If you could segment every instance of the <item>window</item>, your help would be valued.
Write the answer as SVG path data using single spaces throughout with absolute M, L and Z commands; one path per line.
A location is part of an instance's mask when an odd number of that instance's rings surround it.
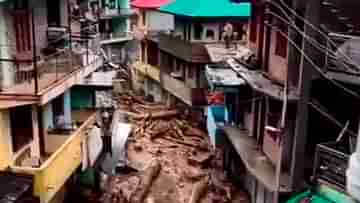
M 146 12 L 142 12 L 142 25 L 145 26 L 146 26 Z
M 276 31 L 276 41 L 275 54 L 277 55 L 285 58 L 287 55 L 287 50 L 288 42 L 286 36 L 284 36 L 284 34 L 287 35 L 287 27 L 284 25 L 282 24 L 278 25 L 280 31 Z
M 22 54 L 31 52 L 32 47 L 31 46 L 31 22 L 30 20 L 32 15 L 28 9 L 28 1 L 26 0 L 18 0 L 13 3 L 15 3 L 14 7 L 15 11 L 13 15 L 14 23 L 14 27 L 16 38 L 16 46 L 17 54 L 21 55 L 22 57 Z
M 194 71 L 192 67 L 190 66 L 188 66 L 187 70 L 188 68 L 188 78 L 191 79 L 194 77 L 193 71 Z
M 215 40 L 215 32 L 212 30 L 208 29 L 207 31 L 206 29 L 206 40 Z
M 201 40 L 202 38 L 202 34 L 204 29 L 202 25 L 203 24 L 197 23 L 195 23 L 194 26 L 194 39 L 197 40 Z

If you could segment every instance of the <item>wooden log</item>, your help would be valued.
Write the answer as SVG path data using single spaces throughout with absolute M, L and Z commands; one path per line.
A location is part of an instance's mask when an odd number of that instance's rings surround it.
M 209 181 L 209 177 L 206 177 L 194 185 L 194 187 L 192 191 L 191 197 L 190 198 L 189 203 L 199 203 L 201 199 L 204 195 L 208 188 Z
M 167 136 L 165 136 L 161 137 L 161 138 L 169 141 L 175 143 L 190 147 L 201 150 L 207 151 L 209 150 L 208 147 L 200 144 L 196 144 L 190 143 L 183 141 L 172 138 Z
M 166 111 L 161 111 L 150 114 L 152 115 L 150 116 L 154 119 L 166 118 L 175 116 L 179 115 L 179 112 L 176 110 L 168 110 Z M 147 114 L 142 114 L 133 116 L 133 118 L 138 120 L 141 119 L 145 118 L 149 116 L 148 112 Z
M 144 200 L 152 184 L 155 179 L 159 174 L 161 169 L 161 165 L 160 165 L 159 161 L 155 160 L 151 162 L 149 167 L 147 167 L 143 173 L 141 182 L 129 199 L 131 203 L 143 203 Z

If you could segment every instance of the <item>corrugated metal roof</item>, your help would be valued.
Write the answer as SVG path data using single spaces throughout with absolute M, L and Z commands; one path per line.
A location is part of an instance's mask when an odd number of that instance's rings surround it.
M 187 0 L 176 0 L 171 3 L 160 7 L 160 11 L 165 12 L 171 13 L 175 15 L 179 15 L 191 17 L 247 17 L 251 16 L 251 3 L 249 2 L 236 3 L 229 0 L 217 0 L 213 1 L 205 0 L 195 0 L 191 1 Z
M 138 8 L 140 8 L 155 9 L 159 8 L 164 5 L 171 2 L 171 0 L 136 0 L 132 2 L 131 5 Z

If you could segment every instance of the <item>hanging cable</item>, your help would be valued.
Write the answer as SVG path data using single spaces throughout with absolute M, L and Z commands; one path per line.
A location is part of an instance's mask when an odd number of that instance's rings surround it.
M 313 102 L 308 102 L 308 106 L 309 105 L 315 110 L 321 114 L 321 115 L 325 117 L 334 124 L 341 129 L 344 129 L 346 125 L 347 124 L 344 124 L 339 121 L 327 112 L 326 112 L 323 110 L 321 108 L 318 104 L 316 104 Z M 346 129 L 346 133 L 347 132 L 352 136 L 357 136 L 357 133 L 354 132 L 348 129 Z
M 304 32 L 300 30 L 297 26 L 292 23 L 274 12 L 270 11 L 266 11 L 266 14 L 269 14 L 275 17 L 279 20 L 280 20 L 293 28 L 299 33 L 306 39 L 311 42 L 311 45 L 315 48 L 319 50 L 320 52 L 324 53 L 329 57 L 332 59 L 338 60 L 337 56 L 336 58 L 336 53 L 326 47 L 327 46 L 322 45 L 316 40 L 311 37 L 310 37 Z M 348 69 L 353 69 L 351 66 L 345 63 L 341 64 L 346 67 Z
M 340 83 L 334 80 L 324 73 L 318 65 L 305 53 L 303 51 L 299 46 L 282 31 L 275 26 L 274 26 L 270 24 L 265 24 L 265 25 L 275 29 L 292 44 L 294 48 L 298 50 L 302 55 L 312 66 L 319 74 L 329 81 L 334 85 L 344 90 L 344 91 L 360 100 L 360 95 L 352 90 L 346 87 Z
M 279 0 L 282 5 L 286 8 L 296 17 L 304 22 L 304 24 L 305 24 L 324 37 L 330 44 L 332 46 L 335 48 L 339 47 L 338 46 L 329 36 L 314 25 L 306 19 L 298 14 L 295 10 L 287 5 L 283 0 Z M 360 67 L 356 62 L 351 59 L 348 55 L 343 52 L 343 50 L 339 49 L 339 53 L 344 57 L 352 64 L 357 67 Z M 269 0 L 266 1 L 269 3 L 270 3 L 280 9 L 285 15 L 289 16 L 285 10 L 286 9 L 283 9 L 281 5 L 273 1 Z

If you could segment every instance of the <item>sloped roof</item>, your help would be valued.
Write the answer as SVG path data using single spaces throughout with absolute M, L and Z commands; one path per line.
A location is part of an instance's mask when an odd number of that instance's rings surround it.
M 207 0 L 176 0 L 160 7 L 160 11 L 174 14 L 175 15 L 179 15 L 191 17 L 200 17 L 204 18 L 209 17 L 247 17 L 251 16 L 251 3 L 249 2 L 235 3 L 230 0 L 211 0 L 213 1 Z
M 135 1 L 131 2 L 131 5 L 138 8 L 155 9 L 157 9 L 166 4 L 172 1 L 170 0 L 133 0 Z

